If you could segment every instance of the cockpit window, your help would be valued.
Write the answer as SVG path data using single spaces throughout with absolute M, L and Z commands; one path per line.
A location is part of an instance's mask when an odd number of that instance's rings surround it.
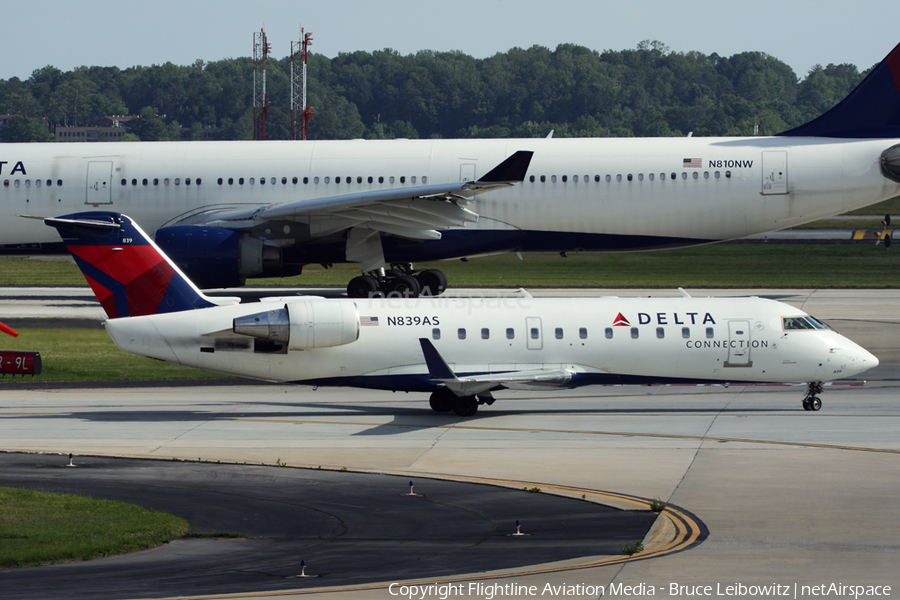
M 802 317 L 787 317 L 783 318 L 783 327 L 785 331 L 792 330 L 803 330 L 828 329 L 828 327 L 813 317 L 809 316 L 804 316 Z

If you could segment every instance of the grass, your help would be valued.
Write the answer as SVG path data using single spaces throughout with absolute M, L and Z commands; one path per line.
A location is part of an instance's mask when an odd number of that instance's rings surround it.
M 717 244 L 682 249 L 624 253 L 572 253 L 565 259 L 556 254 L 524 254 L 521 261 L 513 254 L 477 258 L 464 262 L 455 260 L 416 264 L 417 268 L 439 268 L 445 272 L 453 287 L 500 287 L 504 288 L 573 287 L 646 287 L 653 288 L 696 287 L 772 287 L 875 288 L 892 287 L 894 282 L 883 274 L 894 272 L 900 267 L 900 252 L 870 243 L 836 244 L 788 244 L 771 242 L 760 243 Z M 74 264 L 66 261 L 44 261 L 5 257 L 0 259 L 0 285 L 13 286 L 52 285 L 87 285 Z M 343 288 L 352 277 L 358 274 L 358 265 L 340 264 L 328 269 L 315 265 L 308 266 L 298 277 L 249 280 L 251 286 L 324 287 Z M 66 275 L 64 265 L 71 271 Z
M 75 560 L 85 560 L 155 547 L 190 534 L 191 528 L 187 521 L 173 515 L 122 502 L 97 499 L 69 494 L 58 494 L 0 487 L 0 567 L 17 567 Z
M 47 381 L 107 381 L 196 379 L 217 377 L 221 375 L 159 361 L 126 353 L 119 350 L 104 330 L 82 329 L 49 329 L 30 328 L 19 330 L 19 338 L 4 336 L 0 340 L 0 349 L 9 350 L 38 351 L 41 355 L 43 370 L 34 380 Z M 25 379 L 8 377 L 0 380 L 0 390 L 5 385 L 12 385 L 24 381 L 31 381 L 30 377 Z

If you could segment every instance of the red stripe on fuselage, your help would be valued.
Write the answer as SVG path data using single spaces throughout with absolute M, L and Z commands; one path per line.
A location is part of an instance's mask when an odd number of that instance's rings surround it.
M 129 316 L 156 314 L 174 274 L 174 269 L 158 252 L 152 245 L 95 246 L 70 246 L 69 250 L 78 257 L 105 273 L 124 286 L 129 310 Z M 101 301 L 110 318 L 114 318 L 106 304 Z M 108 298 L 114 314 L 114 299 Z

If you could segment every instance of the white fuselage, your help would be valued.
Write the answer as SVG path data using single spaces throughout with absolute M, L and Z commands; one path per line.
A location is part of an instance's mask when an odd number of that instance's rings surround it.
M 117 345 L 125 351 L 212 371 L 273 381 L 425 391 L 432 387 L 419 339 L 428 338 L 457 376 L 497 373 L 547 371 L 568 373 L 567 386 L 602 383 L 689 381 L 726 382 L 809 382 L 851 377 L 879 364 L 876 357 L 831 329 L 785 330 L 782 319 L 806 314 L 788 305 L 760 298 L 497 298 L 475 299 L 451 298 L 327 300 L 293 298 L 175 313 L 108 320 L 105 326 Z M 304 304 L 324 303 L 334 308 L 339 302 L 349 321 L 342 327 L 352 335 L 333 347 L 309 347 L 305 324 L 301 343 L 295 328 L 290 341 L 281 348 L 257 345 L 256 339 L 231 332 L 234 318 L 286 307 L 291 313 L 308 311 Z
M 59 242 L 56 232 L 37 221 L 16 218 L 20 215 L 52 216 L 92 209 L 126 212 L 151 234 L 163 225 L 199 223 L 203 214 L 231 206 L 270 205 L 368 190 L 476 179 L 520 149 L 535 152 L 524 182 L 478 196 L 470 207 L 481 217 L 466 230 L 595 234 L 618 236 L 622 244 L 585 240 L 588 249 L 628 249 L 730 239 L 787 227 L 869 205 L 900 194 L 900 185 L 881 175 L 879 154 L 900 140 L 841 140 L 825 138 L 754 137 L 748 138 L 521 139 L 262 142 L 196 142 L 0 144 L 0 246 Z M 305 242 L 280 229 L 269 232 L 271 242 L 282 246 Z

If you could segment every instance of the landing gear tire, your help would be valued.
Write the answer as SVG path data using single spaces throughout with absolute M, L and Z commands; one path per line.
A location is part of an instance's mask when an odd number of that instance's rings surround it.
M 379 290 L 377 280 L 371 276 L 365 275 L 354 277 L 347 286 L 347 296 L 353 298 L 366 298 L 375 296 Z
M 436 412 L 441 413 L 450 412 L 453 408 L 453 404 L 456 397 L 454 393 L 446 388 L 440 388 L 432 393 L 429 400 L 430 407 Z
M 802 402 L 803 409 L 807 411 L 817 411 L 821 409 L 822 404 L 821 400 L 816 396 L 822 393 L 823 389 L 823 384 L 820 382 L 811 382 L 807 384 L 806 394 Z
M 442 271 L 435 269 L 427 269 L 417 273 L 415 277 L 419 284 L 421 289 L 421 295 L 432 296 L 437 296 L 441 294 L 446 290 L 447 284 L 447 279 Z
M 822 404 L 821 400 L 817 397 L 812 397 L 809 402 L 810 410 L 813 411 L 817 411 L 821 409 Z
M 419 296 L 420 290 L 419 283 L 411 276 L 403 274 L 387 280 L 384 291 L 388 297 L 405 297 L 414 298 Z
M 464 397 L 458 397 L 454 400 L 452 409 L 455 414 L 461 417 L 469 417 L 475 415 L 478 409 L 478 400 L 473 396 L 466 396 Z

